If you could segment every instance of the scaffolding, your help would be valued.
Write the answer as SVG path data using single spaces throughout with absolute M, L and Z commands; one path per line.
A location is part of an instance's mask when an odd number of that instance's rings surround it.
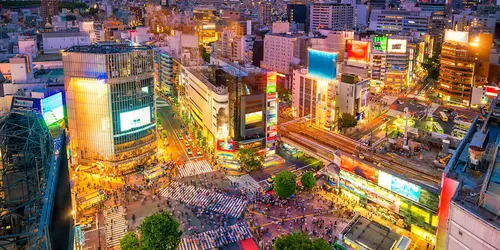
M 54 202 L 59 166 L 59 151 L 64 142 L 64 133 L 59 132 L 55 140 L 50 132 L 41 115 L 36 111 L 24 109 L 14 109 L 0 120 L 0 150 L 1 154 L 0 187 L 0 249 L 51 249 L 51 243 L 49 233 L 49 229 Z

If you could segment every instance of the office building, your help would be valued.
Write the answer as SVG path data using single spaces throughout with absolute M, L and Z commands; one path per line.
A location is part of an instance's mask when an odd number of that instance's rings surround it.
M 42 33 L 42 52 L 45 54 L 53 54 L 60 53 L 60 51 L 67 49 L 73 46 L 81 46 L 90 45 L 91 42 L 89 34 L 84 32 L 51 32 L 47 33 Z
M 130 46 L 126 44 L 95 44 L 97 45 L 71 47 L 63 53 L 63 62 L 69 132 L 71 136 L 70 145 L 72 156 L 72 161 L 76 164 L 91 164 L 98 161 L 121 170 L 126 170 L 141 164 L 156 152 L 156 115 L 154 85 L 154 52 L 149 46 Z
M 267 34 L 264 38 L 264 58 L 261 63 L 261 67 L 283 74 L 289 74 L 290 68 L 290 64 L 292 64 L 294 59 L 294 49 L 297 38 L 303 36 L 302 34 L 273 33 L 271 34 Z
M 341 76 L 335 89 L 336 98 L 335 107 L 338 114 L 346 113 L 357 116 L 359 120 L 361 120 L 368 115 L 368 100 L 369 90 L 368 86 L 370 81 L 367 79 L 361 79 L 356 75 L 343 73 Z
M 388 0 L 364 0 L 366 1 L 362 1 L 368 5 L 370 10 L 379 9 L 386 9 L 388 4 Z
M 40 11 L 42 19 L 42 25 L 44 25 L 44 28 L 47 23 L 51 24 L 52 22 L 52 17 L 58 15 L 58 0 L 41 0 Z
M 272 4 L 273 3 L 265 1 L 267 2 L 262 2 L 259 6 L 259 15 L 260 23 L 263 25 L 271 25 L 272 21 Z
M 316 31 L 320 29 L 325 29 L 341 31 L 352 30 L 354 26 L 354 8 L 352 5 L 346 4 L 320 3 L 316 3 L 311 5 L 310 6 L 310 26 L 309 31 L 311 32 Z
M 499 146 L 500 116 L 500 100 L 495 99 L 486 113 L 484 122 L 475 119 L 445 168 L 440 198 L 437 248 L 458 250 L 473 249 L 499 249 L 500 229 L 500 188 L 499 184 L 500 174 L 499 163 L 500 155 Z
M 288 4 L 287 6 L 287 10 L 288 22 L 297 24 L 298 25 L 298 29 L 303 31 L 308 32 L 309 26 L 308 24 L 309 20 L 308 16 L 309 14 L 308 10 L 308 6 L 304 4 Z
M 429 26 L 431 18 L 432 12 L 411 11 L 403 10 L 372 10 L 370 18 L 369 30 L 378 32 L 383 33 L 400 33 L 404 34 L 409 32 L 413 32 L 426 33 L 429 31 Z

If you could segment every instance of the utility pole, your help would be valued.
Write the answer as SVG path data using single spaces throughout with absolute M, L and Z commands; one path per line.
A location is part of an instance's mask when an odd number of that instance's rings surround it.
M 408 139 L 408 125 L 409 115 L 409 111 L 408 107 L 406 107 L 404 108 L 405 116 L 405 125 L 404 136 L 403 147 L 405 150 L 409 150 Z

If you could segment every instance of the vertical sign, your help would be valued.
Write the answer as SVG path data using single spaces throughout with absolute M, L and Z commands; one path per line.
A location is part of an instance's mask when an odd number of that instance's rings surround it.
M 278 110 L 277 103 L 276 83 L 277 77 L 276 72 L 269 72 L 267 76 L 266 101 L 266 157 L 274 155 L 276 150 L 277 121 L 277 114 Z

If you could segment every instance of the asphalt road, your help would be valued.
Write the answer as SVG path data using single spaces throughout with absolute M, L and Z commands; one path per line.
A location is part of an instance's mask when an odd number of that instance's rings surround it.
M 174 117 L 174 112 L 171 106 L 165 106 L 163 107 L 158 107 L 157 110 L 158 116 L 161 121 L 161 126 L 168 132 L 167 140 L 169 144 L 168 149 L 168 153 L 172 152 L 171 153 L 171 158 L 176 162 L 183 163 L 190 159 L 196 159 L 203 158 L 203 155 L 198 154 L 199 148 L 197 147 L 193 147 L 193 143 L 188 141 L 185 132 L 186 130 L 182 128 L 180 119 L 176 114 Z M 192 153 L 190 156 L 188 153 L 187 148 L 190 148 Z M 182 139 L 179 139 L 179 135 L 182 135 Z M 189 146 L 186 146 L 186 142 L 188 142 Z M 191 139 L 194 137 L 190 135 Z

